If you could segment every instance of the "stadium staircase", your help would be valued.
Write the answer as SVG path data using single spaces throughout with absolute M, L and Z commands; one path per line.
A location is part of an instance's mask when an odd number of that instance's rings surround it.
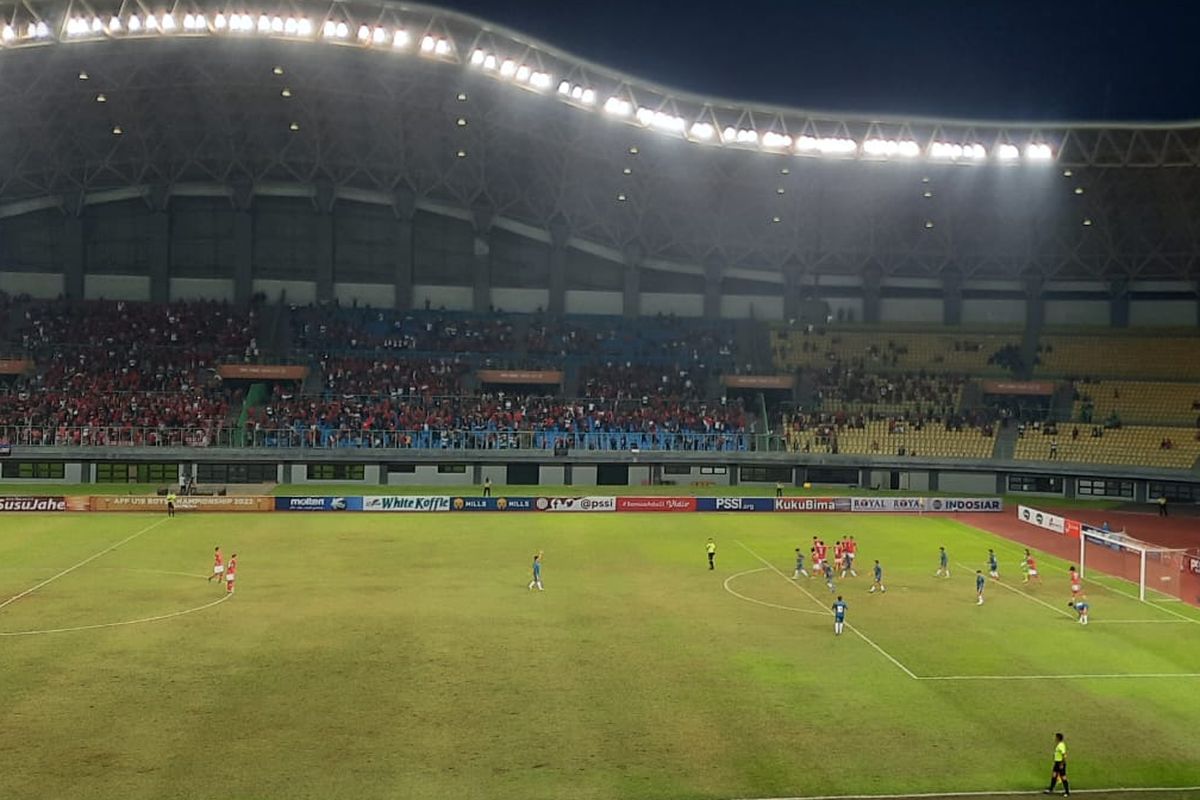
M 751 364 L 756 372 L 764 372 L 771 371 L 772 360 L 771 353 L 770 333 L 768 327 L 764 322 L 756 320 L 743 320 L 738 323 L 735 332 L 735 339 L 737 346 L 736 353 L 737 365 Z
M 994 459 L 1012 460 L 1014 456 L 1018 435 L 1017 425 L 1011 424 L 1009 425 L 1000 427 L 995 438 L 995 442 L 992 455 Z
M 261 312 L 258 316 L 255 337 L 259 343 L 260 352 L 264 354 L 285 354 L 289 352 L 292 334 L 285 291 L 281 291 L 278 302 L 273 304 L 265 303 L 261 306 Z
M 1050 418 L 1059 421 L 1068 421 L 1076 419 L 1074 412 L 1074 391 L 1071 383 L 1062 383 L 1057 385 L 1051 400 Z
M 253 383 L 247 392 L 240 411 L 237 417 L 234 438 L 235 443 L 239 446 L 245 446 L 245 437 L 246 425 L 253 409 L 265 403 L 269 396 L 269 392 L 265 383 Z

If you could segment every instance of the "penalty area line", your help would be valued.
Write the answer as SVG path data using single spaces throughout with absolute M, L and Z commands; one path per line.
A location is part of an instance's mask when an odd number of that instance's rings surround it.
M 214 601 L 197 607 L 155 616 L 123 621 L 52 629 L 0 632 L 0 636 L 4 637 L 27 636 L 81 631 L 142 624 L 166 620 L 202 611 L 220 604 L 231 598 L 234 593 L 226 592 L 222 597 Z
M 765 798 L 758 798 L 753 800 L 919 800 L 937 798 L 1008 797 L 1027 796 L 1036 796 L 1044 793 L 1039 790 L 996 790 L 994 791 L 974 791 L 892 794 L 863 794 L 817 795 Z M 1129 787 L 1090 789 L 1075 789 L 1071 794 L 1082 794 L 1086 795 L 1130 793 L 1147 794 L 1170 792 L 1187 792 L 1200 791 L 1200 786 L 1186 786 L 1184 787 Z
M 766 567 L 774 572 L 790 585 L 803 593 L 819 606 L 825 608 L 824 603 L 805 588 L 794 581 L 772 564 L 739 540 L 735 540 L 735 542 Z M 919 680 L 919 677 L 902 663 L 851 624 L 845 623 L 847 628 L 907 675 L 910 679 Z M 832 610 L 824 610 L 826 615 L 832 616 Z
M 738 599 L 771 608 L 799 613 L 821 616 L 828 616 L 823 612 L 804 609 L 772 603 L 744 595 L 733 589 L 730 584 L 734 579 L 747 575 L 768 571 L 766 567 L 736 573 L 726 578 L 723 584 L 725 590 Z
M 991 580 L 988 585 L 997 585 L 1039 604 L 1061 615 L 1070 618 L 1074 618 L 1073 614 L 1055 606 L 1051 605 L 1045 601 L 1026 592 L 1020 590 L 1001 581 Z M 970 572 L 970 567 L 960 562 L 956 562 L 958 566 Z
M 921 676 L 917 680 L 928 681 L 998 681 L 1092 679 L 1108 680 L 1113 679 L 1153 679 L 1176 678 L 1200 678 L 1200 673 L 1135 673 L 1089 674 L 1079 674 L 1014 675 L 973 675 L 951 676 Z
M 58 579 L 63 577 L 140 536 L 154 529 L 168 520 L 170 518 L 163 518 L 89 557 L 22 592 L 0 603 L 0 610 Z

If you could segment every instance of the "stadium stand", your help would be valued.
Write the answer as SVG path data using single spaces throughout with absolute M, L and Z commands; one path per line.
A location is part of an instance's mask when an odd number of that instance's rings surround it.
M 832 453 L 986 459 L 991 457 L 995 446 L 995 428 L 990 421 L 969 419 L 959 416 L 943 417 L 925 417 L 916 414 L 875 418 L 864 415 L 826 414 L 816 415 L 794 414 L 785 418 L 782 423 L 788 449 L 793 452 Z
M 1078 378 L 1122 378 L 1165 381 L 1200 380 L 1200 360 L 1195 356 L 1200 350 L 1200 337 L 1173 333 L 1169 330 L 1154 333 L 1131 331 L 1116 333 L 1107 330 L 1087 333 L 1043 335 L 1038 349 L 1039 361 L 1034 371 L 1037 375 Z
M 1135 381 L 1107 381 L 1087 382 L 1081 381 L 1074 384 L 1076 398 L 1073 409 L 1073 420 L 1085 422 L 1104 421 L 1114 417 L 1125 423 L 1152 422 L 1200 426 L 1200 384 Z
M 1100 425 L 1091 426 L 1059 424 L 1055 428 L 1028 426 L 1017 442 L 1014 455 L 1017 460 L 1038 461 L 1058 461 L 1102 464 L 1150 466 L 1181 470 L 1191 470 L 1200 456 L 1200 432 L 1194 429 L 1159 426 L 1134 426 L 1110 428 Z
M 834 361 L 849 364 L 863 371 L 919 371 L 970 374 L 1005 374 L 1009 367 L 997 362 L 996 354 L 1007 348 L 1019 346 L 1020 332 L 956 330 L 937 332 L 875 329 L 825 328 L 809 326 L 801 328 L 786 326 L 772 330 L 772 350 L 777 368 L 788 371 L 803 367 L 823 367 Z

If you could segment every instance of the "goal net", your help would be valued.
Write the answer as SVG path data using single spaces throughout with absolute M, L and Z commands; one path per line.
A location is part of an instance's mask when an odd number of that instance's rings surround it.
M 1086 576 L 1087 569 L 1124 579 L 1137 587 L 1137 595 L 1140 600 L 1155 599 L 1183 599 L 1183 575 L 1188 566 L 1185 550 L 1165 548 L 1138 540 L 1122 532 L 1109 532 L 1087 525 L 1081 525 L 1079 541 L 1079 566 L 1081 575 Z

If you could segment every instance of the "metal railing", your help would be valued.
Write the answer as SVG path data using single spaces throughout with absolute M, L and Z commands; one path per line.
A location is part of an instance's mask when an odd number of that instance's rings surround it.
M 545 430 L 373 430 L 354 431 L 304 428 L 258 429 L 243 430 L 239 428 L 191 429 L 122 427 L 0 426 L 0 443 L 21 447 L 154 447 L 322 449 L 356 448 L 446 451 L 495 450 L 518 450 L 623 451 L 738 452 L 767 448 L 752 433 L 639 432 L 621 431 L 570 432 Z

